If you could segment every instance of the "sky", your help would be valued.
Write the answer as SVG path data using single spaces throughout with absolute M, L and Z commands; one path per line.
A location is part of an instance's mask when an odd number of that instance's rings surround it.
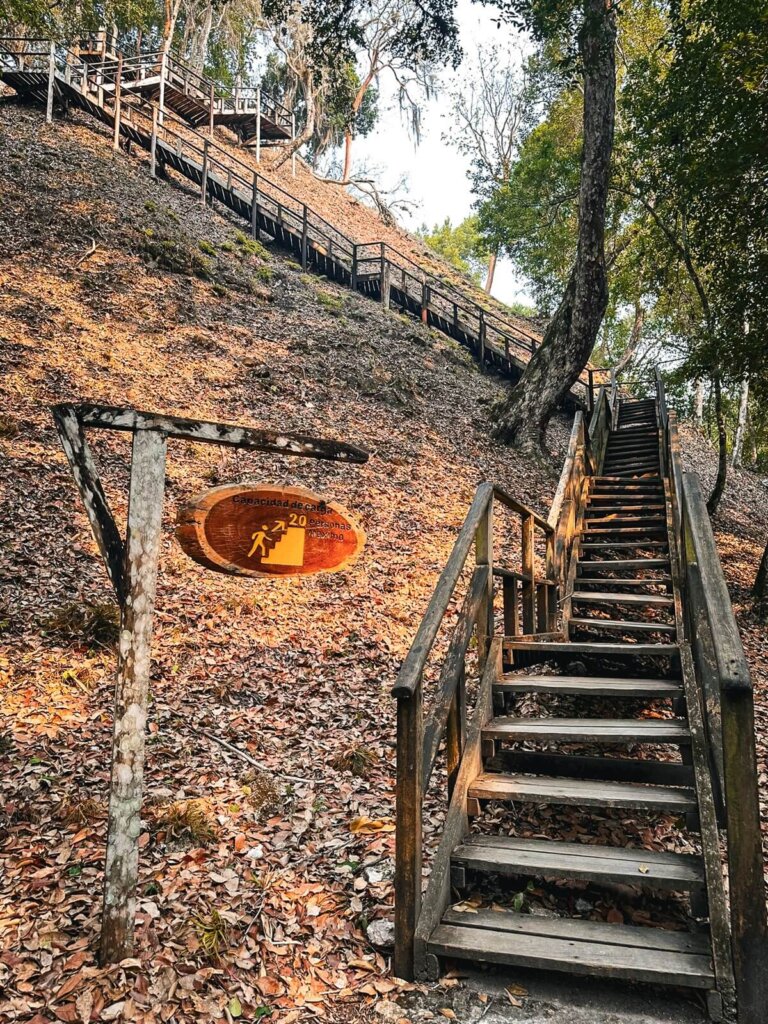
M 383 75 L 380 84 L 380 116 L 375 130 L 369 137 L 355 140 L 353 148 L 353 171 L 367 165 L 383 189 L 390 188 L 405 174 L 408 186 L 407 198 L 416 204 L 413 213 L 398 214 L 402 227 L 413 231 L 425 223 L 431 227 L 449 217 L 455 225 L 472 212 L 472 198 L 468 177 L 470 160 L 440 138 L 450 130 L 448 88 L 452 73 L 445 72 L 438 95 L 424 106 L 422 117 L 422 137 L 417 149 L 409 134 L 399 109 L 391 76 Z M 484 42 L 498 41 L 500 32 L 508 34 L 513 45 L 517 42 L 515 30 L 508 25 L 497 23 L 498 14 L 495 8 L 466 0 L 458 0 L 457 11 L 461 41 L 466 57 L 471 59 Z M 509 261 L 500 259 L 494 280 L 493 295 L 503 301 L 530 301 L 524 282 L 518 279 Z

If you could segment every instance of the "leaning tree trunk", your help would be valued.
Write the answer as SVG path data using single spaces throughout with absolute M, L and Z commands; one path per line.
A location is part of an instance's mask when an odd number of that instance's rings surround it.
M 578 42 L 583 66 L 584 104 L 577 255 L 563 298 L 538 350 L 532 357 L 521 379 L 498 410 L 494 436 L 529 449 L 541 450 L 547 423 L 570 390 L 584 367 L 594 346 L 607 304 L 608 294 L 604 244 L 606 206 L 614 130 L 616 81 L 615 62 L 616 25 L 613 5 L 605 0 L 583 0 L 583 18 Z
M 701 430 L 703 426 L 704 408 L 704 381 L 700 378 L 696 380 L 695 389 L 695 395 L 694 414 L 696 426 Z
M 715 403 L 715 417 L 718 435 L 718 471 L 713 490 L 707 502 L 707 510 L 712 517 L 716 512 L 725 489 L 728 463 L 727 454 L 727 436 L 723 408 L 721 382 L 718 374 L 713 377 L 713 388 Z
M 761 619 L 765 620 L 768 616 L 768 543 L 766 543 L 753 587 L 752 594 L 754 601 L 755 612 Z
M 739 468 L 742 462 L 743 447 L 747 421 L 749 390 L 749 378 L 745 377 L 742 382 L 737 428 L 734 440 L 732 456 L 732 467 Z
M 306 121 L 302 131 L 293 139 L 291 143 L 285 146 L 280 156 L 275 162 L 275 167 L 281 167 L 306 143 L 310 141 L 314 133 L 317 112 L 315 90 L 311 69 L 301 76 L 304 96 Z
M 629 366 L 633 359 L 641 339 L 645 318 L 645 311 L 639 299 L 635 304 L 634 317 L 633 324 L 627 344 L 626 348 L 614 367 L 614 372 L 617 376 Z

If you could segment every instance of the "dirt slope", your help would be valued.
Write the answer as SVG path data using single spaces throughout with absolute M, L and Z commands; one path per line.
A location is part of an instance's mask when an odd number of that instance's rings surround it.
M 552 467 L 537 467 L 488 439 L 489 405 L 504 390 L 443 336 L 301 271 L 277 252 L 254 250 L 232 222 L 201 207 L 195 196 L 149 179 L 140 162 L 111 152 L 107 138 L 89 123 L 44 125 L 40 112 L 0 105 L 0 446 L 4 516 L 0 525 L 0 846 L 4 863 L 0 909 L 0 1021 L 108 1020 L 203 1022 L 243 1015 L 243 1019 L 367 1021 L 372 1002 L 395 991 L 384 958 L 365 941 L 364 923 L 391 914 L 394 705 L 388 692 L 479 480 L 491 478 L 542 512 L 550 502 L 568 433 L 566 421 L 552 424 Z M 108 972 L 95 967 L 114 662 L 106 577 L 51 423 L 49 405 L 63 401 L 94 401 L 337 437 L 368 448 L 372 459 L 361 468 L 243 454 L 171 441 L 154 653 L 136 959 Z M 358 565 L 338 575 L 274 582 L 247 582 L 209 573 L 185 558 L 172 537 L 177 505 L 212 484 L 227 480 L 277 481 L 313 487 L 340 500 L 363 521 L 369 541 Z M 739 608 L 767 521 L 755 479 L 741 473 L 718 526 Z M 93 442 L 113 511 L 125 521 L 128 439 L 101 436 Z M 756 670 L 765 670 L 765 637 L 745 613 L 743 623 Z M 710 472 L 711 453 L 695 445 L 695 460 Z M 260 769 L 239 758 L 220 739 L 252 757 Z

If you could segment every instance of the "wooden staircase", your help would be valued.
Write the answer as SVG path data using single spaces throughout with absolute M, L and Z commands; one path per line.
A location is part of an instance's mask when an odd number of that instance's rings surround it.
M 480 305 L 452 283 L 429 274 L 419 265 L 383 241 L 357 243 L 304 203 L 239 159 L 214 133 L 214 125 L 233 131 L 241 141 L 251 141 L 258 124 L 260 138 L 277 142 L 286 139 L 288 113 L 262 94 L 206 95 L 213 84 L 197 75 L 174 55 L 147 54 L 130 56 L 105 51 L 99 42 L 82 54 L 42 39 L 0 37 L 0 79 L 25 99 L 53 108 L 54 101 L 64 107 L 77 107 L 112 130 L 115 145 L 134 146 L 150 154 L 150 174 L 168 177 L 172 171 L 195 186 L 204 202 L 217 202 L 243 221 L 254 237 L 270 239 L 294 255 L 304 270 L 314 271 L 377 302 L 406 312 L 469 349 L 481 365 L 518 380 L 540 340 L 540 335 L 522 320 L 502 317 Z M 599 371 L 585 370 L 565 400 L 570 407 L 592 410 Z
M 449 705 L 448 665 L 443 665 L 438 701 L 425 729 L 431 735 L 446 721 L 446 762 L 450 799 L 443 833 L 422 901 L 414 861 L 422 863 L 411 842 L 412 801 L 422 801 L 436 761 L 434 736 L 415 793 L 409 771 L 408 714 L 417 721 L 426 659 L 405 661 L 398 684 L 398 878 L 396 894 L 396 973 L 435 978 L 446 961 L 499 964 L 701 990 L 713 1020 L 732 1014 L 735 1005 L 732 927 L 744 927 L 733 903 L 748 899 L 731 876 L 731 922 L 722 878 L 720 826 L 738 821 L 741 809 L 724 807 L 715 751 L 717 718 L 703 698 L 705 666 L 692 657 L 681 554 L 684 526 L 676 435 L 660 387 L 657 398 L 633 401 L 603 389 L 589 431 L 578 413 L 568 459 L 546 530 L 545 576 L 557 578 L 561 613 L 533 618 L 540 606 L 531 512 L 521 511 L 523 567 L 519 573 L 493 566 L 491 573 L 505 581 L 502 635 L 494 632 L 495 620 L 477 619 L 479 635 L 491 637 L 483 660 L 475 709 L 462 728 L 463 672 Z M 758 1022 L 764 1009 L 754 995 L 757 967 L 746 967 L 735 952 L 740 1021 Z M 762 911 L 754 922 L 757 945 L 752 953 L 765 969 L 765 906 L 755 894 Z M 760 863 L 755 781 L 750 812 L 752 855 Z M 662 832 L 678 837 L 662 851 L 653 838 Z M 419 634 L 413 647 L 425 655 L 425 638 Z M 526 625 L 519 606 L 531 602 Z M 514 590 L 505 587 L 510 576 L 518 577 Z

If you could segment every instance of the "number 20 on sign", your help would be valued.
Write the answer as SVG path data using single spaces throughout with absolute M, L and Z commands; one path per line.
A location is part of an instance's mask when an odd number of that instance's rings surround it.
M 180 510 L 177 521 L 176 536 L 183 550 L 201 564 L 216 571 L 245 576 L 276 576 L 302 575 L 345 569 L 357 558 L 365 543 L 365 533 L 342 506 L 302 488 L 261 485 L 254 487 L 230 484 L 210 489 Z

